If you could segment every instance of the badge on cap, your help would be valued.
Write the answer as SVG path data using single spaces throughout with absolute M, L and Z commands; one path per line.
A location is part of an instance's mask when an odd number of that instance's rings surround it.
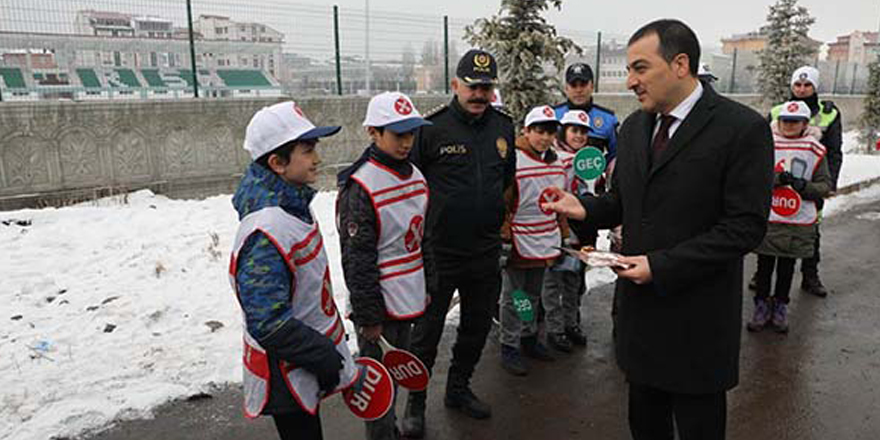
M 587 123 L 588 123 L 588 117 L 586 113 L 580 112 L 582 113 L 578 113 L 578 117 L 582 122 Z
M 544 115 L 548 117 L 553 117 L 555 113 L 554 112 L 549 106 L 545 106 L 543 110 Z
M 394 106 L 396 112 L 401 115 L 406 116 L 412 113 L 413 106 L 408 100 L 403 97 L 399 97 L 395 103 Z
M 790 112 L 795 113 L 799 110 L 799 107 L 797 103 L 793 102 L 791 102 L 788 106 L 787 110 Z
M 294 103 L 293 105 L 294 109 L 294 111 L 297 115 L 301 117 L 305 117 L 305 116 L 302 110 L 298 105 Z
M 475 71 L 480 71 L 488 73 L 489 72 L 489 68 L 491 61 L 490 57 L 484 53 L 479 53 L 474 56 L 474 61 Z
M 808 78 L 808 74 L 805 72 L 803 72 L 799 75 L 799 79 L 802 80 L 807 80 Z

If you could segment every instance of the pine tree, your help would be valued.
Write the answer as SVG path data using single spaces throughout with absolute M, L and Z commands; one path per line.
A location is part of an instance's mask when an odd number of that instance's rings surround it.
M 867 145 L 867 151 L 875 151 L 874 147 L 880 137 L 880 55 L 878 55 L 878 59 L 869 65 L 868 92 L 864 102 L 864 110 L 861 119 L 861 135 L 860 139 L 863 145 Z
M 561 88 L 558 72 L 564 71 L 566 54 L 582 54 L 582 49 L 570 39 L 558 35 L 556 30 L 541 14 L 552 6 L 561 11 L 562 0 L 502 0 L 499 14 L 487 19 L 479 19 L 465 29 L 465 38 L 472 45 L 485 49 L 494 55 L 499 67 L 500 87 L 506 109 L 520 122 L 530 108 L 537 105 L 552 104 L 553 92 Z
M 809 28 L 815 21 L 806 8 L 797 5 L 797 0 L 777 0 L 776 4 L 769 7 L 770 11 L 767 17 L 767 24 L 760 30 L 767 35 L 766 48 L 759 53 L 760 62 L 758 80 L 758 86 L 765 102 L 778 103 L 786 100 L 790 95 L 790 79 L 792 74 L 797 68 L 806 64 L 815 57 L 816 49 L 809 44 L 810 40 L 808 36 Z

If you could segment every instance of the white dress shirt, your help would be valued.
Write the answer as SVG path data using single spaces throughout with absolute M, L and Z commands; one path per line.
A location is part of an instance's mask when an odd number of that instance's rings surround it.
M 697 81 L 697 85 L 693 92 L 668 114 L 675 118 L 669 129 L 669 138 L 671 139 L 678 128 L 689 114 L 698 101 L 702 96 L 704 89 L 700 81 Z M 652 139 L 657 133 L 660 127 L 659 121 L 662 115 L 658 113 L 656 116 L 655 126 L 653 132 Z

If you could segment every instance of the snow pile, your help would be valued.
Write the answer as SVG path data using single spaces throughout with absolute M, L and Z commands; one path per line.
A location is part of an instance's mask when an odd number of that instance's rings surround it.
M 228 195 L 200 201 L 172 200 L 143 191 L 125 196 L 58 209 L 26 210 L 0 213 L 0 323 L 0 388 L 4 389 L 0 404 L 0 439 L 30 439 L 72 435 L 104 426 L 115 419 L 148 417 L 150 409 L 170 399 L 195 394 L 216 385 L 240 381 L 241 315 L 228 282 L 228 254 L 238 223 Z M 344 311 L 346 291 L 340 265 L 338 239 L 334 224 L 335 192 L 320 193 L 312 204 L 324 235 L 337 305 Z M 880 156 L 846 154 L 840 180 L 840 187 L 880 176 Z M 841 212 L 858 203 L 880 199 L 880 185 L 827 201 L 825 216 Z M 605 268 L 587 272 L 589 286 L 595 287 L 615 281 L 614 273 Z M 609 242 L 603 230 L 598 247 L 606 250 Z M 452 311 L 449 322 L 457 322 L 457 310 Z M 847 149 L 854 138 L 848 134 Z

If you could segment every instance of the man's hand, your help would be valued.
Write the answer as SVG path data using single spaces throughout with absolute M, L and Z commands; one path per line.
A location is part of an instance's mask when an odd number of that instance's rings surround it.
M 367 340 L 374 343 L 377 342 L 382 334 L 383 327 L 382 324 L 376 324 L 376 325 L 360 327 L 359 333 Z
M 549 193 L 557 200 L 543 204 L 543 209 L 550 210 L 576 220 L 584 220 L 586 216 L 586 212 L 580 201 L 573 195 L 557 187 L 549 187 Z
M 641 256 L 627 256 L 621 257 L 618 261 L 623 265 L 629 266 L 627 269 L 617 268 L 614 269 L 618 276 L 622 278 L 628 279 L 639 285 L 650 283 L 653 279 L 649 262 L 648 257 L 643 255 Z

